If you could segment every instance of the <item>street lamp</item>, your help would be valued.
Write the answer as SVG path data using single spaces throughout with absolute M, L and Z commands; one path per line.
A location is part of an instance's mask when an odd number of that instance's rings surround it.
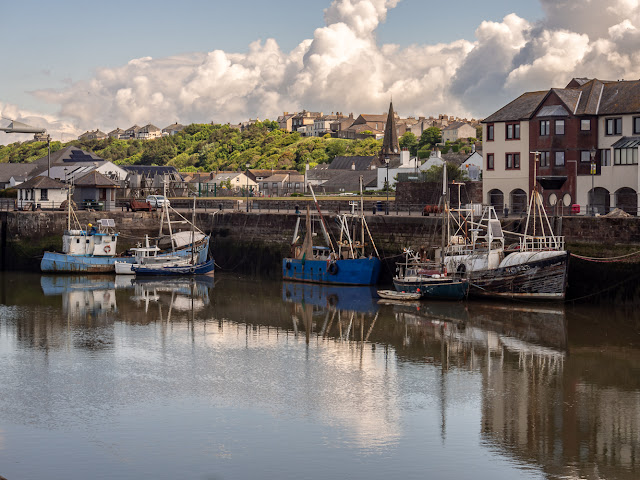
M 389 215 L 389 164 L 390 160 L 387 156 L 384 160 L 386 165 L 386 197 L 387 195 L 385 210 L 385 215 Z
M 246 209 L 247 214 L 249 211 L 249 180 L 248 173 L 250 165 L 250 163 L 248 162 L 245 164 L 246 168 L 245 174 L 247 178 L 246 185 L 246 194 L 247 198 Z
M 592 185 L 591 192 L 589 200 L 591 215 L 593 216 L 595 215 L 593 207 L 594 195 L 594 180 L 596 172 L 596 167 L 595 160 L 596 150 L 593 146 L 590 151 L 591 163 L 590 165 L 591 169 L 590 171 L 592 180 Z
M 46 133 L 46 129 L 34 127 L 32 127 L 26 124 L 12 120 L 10 124 L 7 128 L 0 128 L 0 131 L 4 131 L 6 133 L 25 133 L 42 134 L 46 134 L 47 148 L 48 146 L 48 161 L 47 176 L 50 177 L 50 139 L 51 141 L 50 135 Z

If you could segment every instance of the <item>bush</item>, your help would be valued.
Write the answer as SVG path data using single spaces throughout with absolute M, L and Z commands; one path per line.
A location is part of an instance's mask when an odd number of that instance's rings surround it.
M 11 188 L 7 188 L 9 189 L 0 190 L 0 198 L 17 198 L 17 189 Z
M 460 148 L 460 146 L 458 145 L 453 145 L 451 148 L 454 153 L 458 153 Z
M 291 197 L 303 197 L 304 195 L 304 194 L 296 192 L 290 194 Z
M 450 148 L 449 146 L 443 146 L 441 149 L 441 153 L 443 154 L 447 154 L 449 152 Z

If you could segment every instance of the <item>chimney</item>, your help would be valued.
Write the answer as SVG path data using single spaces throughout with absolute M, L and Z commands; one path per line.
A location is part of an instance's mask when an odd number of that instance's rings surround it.
M 352 164 L 351 169 L 354 170 L 355 170 L 355 162 L 352 162 Z

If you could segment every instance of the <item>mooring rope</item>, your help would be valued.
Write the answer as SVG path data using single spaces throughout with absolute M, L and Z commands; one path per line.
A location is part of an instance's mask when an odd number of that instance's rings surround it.
M 625 255 L 614 257 L 600 258 L 583 256 L 572 253 L 571 252 L 571 256 L 586 261 L 594 262 L 599 263 L 610 263 L 619 262 L 626 258 L 632 257 L 640 254 L 640 251 L 636 251 Z

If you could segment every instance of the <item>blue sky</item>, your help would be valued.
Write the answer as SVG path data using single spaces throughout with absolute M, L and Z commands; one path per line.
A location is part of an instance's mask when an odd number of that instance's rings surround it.
M 564 86 L 574 75 L 612 79 L 640 77 L 637 47 L 640 42 L 640 0 L 545 0 L 513 1 L 503 0 L 440 2 L 421 0 L 303 0 L 297 3 L 283 0 L 234 2 L 206 0 L 91 3 L 70 0 L 59 2 L 2 0 L 0 7 L 0 34 L 2 70 L 0 77 L 0 115 L 45 127 L 51 132 L 72 136 L 85 130 L 123 128 L 133 125 L 203 122 L 237 122 L 253 118 L 274 118 L 284 111 L 310 110 L 328 112 L 383 113 L 391 97 L 400 116 L 444 114 L 483 118 L 526 90 Z M 0 135 L 0 144 L 8 141 Z

